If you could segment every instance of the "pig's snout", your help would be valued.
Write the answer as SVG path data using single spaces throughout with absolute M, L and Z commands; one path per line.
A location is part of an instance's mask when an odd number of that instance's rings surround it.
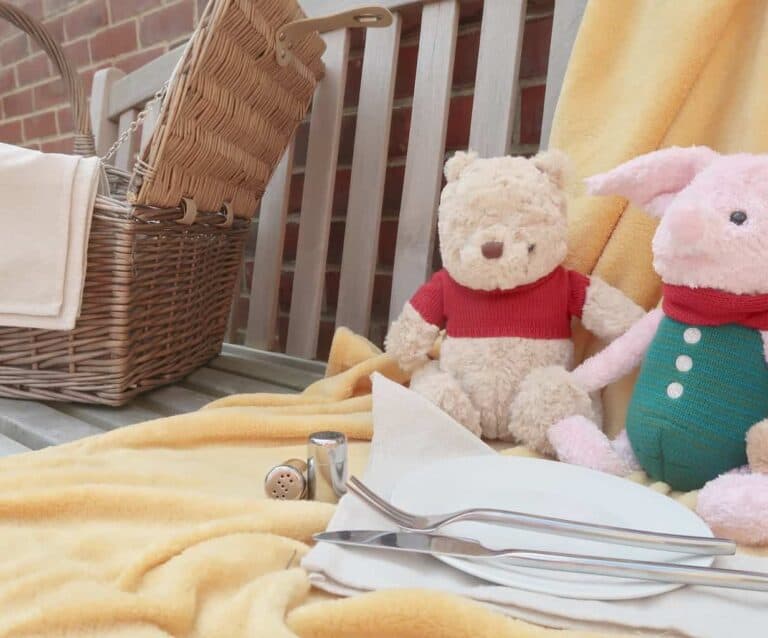
M 692 247 L 701 241 L 705 233 L 705 222 L 696 210 L 688 209 L 690 210 L 679 210 L 674 212 L 667 221 L 668 228 L 672 239 L 679 248 L 684 251 L 686 247 Z

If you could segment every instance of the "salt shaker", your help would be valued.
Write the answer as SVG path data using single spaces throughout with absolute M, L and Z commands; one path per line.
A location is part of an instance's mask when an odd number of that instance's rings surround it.
M 346 437 L 343 433 L 330 431 L 313 433 L 309 438 L 308 449 L 308 499 L 324 502 L 336 503 L 346 490 L 346 483 L 348 475 L 348 465 L 347 461 L 348 449 Z

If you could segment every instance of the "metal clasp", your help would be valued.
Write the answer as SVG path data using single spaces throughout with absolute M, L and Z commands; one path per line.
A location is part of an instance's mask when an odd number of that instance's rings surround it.
M 343 28 L 382 28 L 392 25 L 393 17 L 390 11 L 383 7 L 377 6 L 364 6 L 355 9 L 319 18 L 308 18 L 295 21 L 285 25 L 276 33 L 276 58 L 279 65 L 286 66 L 290 61 L 291 56 L 290 52 L 299 40 L 312 32 L 324 33 Z

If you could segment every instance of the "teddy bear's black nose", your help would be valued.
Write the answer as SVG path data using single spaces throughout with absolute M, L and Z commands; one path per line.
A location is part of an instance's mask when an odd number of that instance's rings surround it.
M 482 254 L 485 258 L 490 259 L 496 259 L 500 258 L 503 254 L 504 245 L 503 242 L 496 241 L 487 242 L 481 245 L 481 250 Z

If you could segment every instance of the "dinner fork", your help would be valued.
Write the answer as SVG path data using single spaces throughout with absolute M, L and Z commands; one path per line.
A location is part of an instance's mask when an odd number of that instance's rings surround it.
M 428 515 L 419 515 L 399 509 L 378 495 L 352 475 L 347 482 L 347 490 L 361 499 L 405 530 L 425 532 L 434 532 L 449 524 L 461 521 L 484 522 L 556 535 L 572 537 L 621 545 L 635 546 L 663 551 L 676 552 L 698 555 L 733 555 L 737 548 L 733 541 L 726 539 L 678 535 L 623 528 L 491 508 L 473 508 L 447 513 Z

